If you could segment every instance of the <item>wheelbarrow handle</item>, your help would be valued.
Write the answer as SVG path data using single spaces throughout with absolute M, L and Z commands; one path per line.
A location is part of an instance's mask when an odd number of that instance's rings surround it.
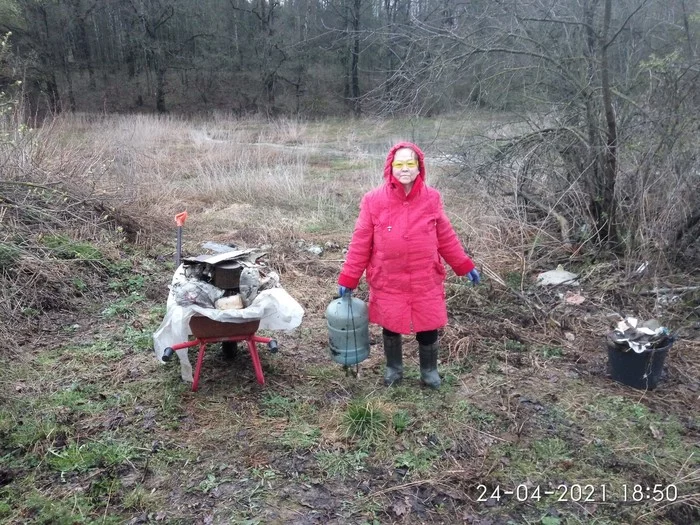
M 174 352 L 173 348 L 169 347 L 166 347 L 163 352 L 162 361 L 166 362 L 170 361 L 172 357 L 175 352 Z

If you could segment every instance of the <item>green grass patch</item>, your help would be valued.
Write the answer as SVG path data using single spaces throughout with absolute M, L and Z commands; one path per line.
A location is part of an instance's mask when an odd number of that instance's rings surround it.
M 412 419 L 408 411 L 404 410 L 397 410 L 392 416 L 392 424 L 394 431 L 398 434 L 402 433 L 408 429 L 412 422 Z
M 46 495 L 34 489 L 27 495 L 23 497 L 21 502 L 22 522 L 37 525 L 67 525 L 100 523 L 115 524 L 122 523 L 123 518 L 113 514 L 103 516 L 103 519 L 92 518 L 88 517 L 97 511 L 98 507 L 89 496 L 76 493 L 74 496 L 63 499 L 58 499 L 50 495 Z
M 48 407 L 62 408 L 66 408 L 74 412 L 85 414 L 94 414 L 103 412 L 107 405 L 106 398 L 97 393 L 95 388 L 89 385 L 86 387 L 75 383 L 63 390 L 55 392 L 49 395 L 45 402 Z
M 127 258 L 123 259 L 117 260 L 112 260 L 107 263 L 106 267 L 109 275 L 112 277 L 119 279 L 131 279 L 133 272 L 133 264 L 131 259 Z
M 304 450 L 308 450 L 318 445 L 321 436 L 321 432 L 319 428 L 306 423 L 296 423 L 287 428 L 281 437 L 280 441 L 282 445 L 294 451 Z
M 349 452 L 329 451 L 319 451 L 315 456 L 319 468 L 326 477 L 336 477 L 345 478 L 365 469 L 365 461 L 369 455 L 366 451 L 358 450 Z
M 61 348 L 50 354 L 40 356 L 39 361 L 44 364 L 54 364 L 57 360 L 64 364 L 70 359 L 75 361 L 71 364 L 77 368 L 96 362 L 103 361 L 108 362 L 121 360 L 125 354 L 123 349 L 116 345 L 113 340 L 103 340 L 98 342 L 73 345 Z
M 546 345 L 542 345 L 535 348 L 535 352 L 545 359 L 549 359 L 562 357 L 565 351 L 560 347 Z
M 583 412 L 577 417 L 586 427 L 593 437 L 604 440 L 611 444 L 617 444 L 631 447 L 638 446 L 643 446 L 650 451 L 662 448 L 667 450 L 685 446 L 682 437 L 683 427 L 674 416 L 660 416 L 641 403 L 621 396 L 597 396 L 582 407 Z
M 345 429 L 346 435 L 353 439 L 360 439 L 368 443 L 375 443 L 385 436 L 387 429 L 387 417 L 378 400 L 370 399 L 364 399 L 351 402 L 343 415 L 343 424 Z
M 50 413 L 39 414 L 33 413 L 28 417 L 22 417 L 21 419 L 7 418 L 7 421 L 15 420 L 15 424 L 11 430 L 7 432 L 7 443 L 12 447 L 27 451 L 31 449 L 36 445 L 44 443 L 50 444 L 58 437 L 62 435 L 71 435 L 74 431 L 70 426 L 58 423 L 54 414 Z
M 137 305 L 145 302 L 145 298 L 141 293 L 134 291 L 127 296 L 116 300 L 105 308 L 102 312 L 103 317 L 107 319 L 118 318 L 126 318 L 126 319 L 134 317 L 138 311 Z
M 520 291 L 523 286 L 523 276 L 521 272 L 516 272 L 512 271 L 508 272 L 504 275 L 504 280 L 507 286 L 515 290 Z
M 144 352 L 153 351 L 153 332 L 156 329 L 148 330 L 146 326 L 142 329 L 138 329 L 131 326 L 125 326 L 124 330 L 115 340 L 123 341 L 126 345 L 134 350 Z
M 103 262 L 104 258 L 103 254 L 98 248 L 87 242 L 76 241 L 71 239 L 64 235 L 43 235 L 41 239 L 42 244 L 51 250 L 52 254 L 57 258 L 62 259 L 77 259 L 91 261 Z
M 517 353 L 522 353 L 527 351 L 527 346 L 523 343 L 517 340 L 507 339 L 504 344 L 504 349 L 507 351 Z
M 417 475 L 425 475 L 433 469 L 435 460 L 440 456 L 436 450 L 422 447 L 402 452 L 396 455 L 394 462 L 394 466 L 398 468 L 403 468 L 408 470 L 408 474 Z
M 86 293 L 90 288 L 88 284 L 85 280 L 78 276 L 74 276 L 71 280 L 72 285 L 74 290 L 82 294 Z
M 117 466 L 137 458 L 140 454 L 130 445 L 121 441 L 108 441 L 104 442 L 89 442 L 80 444 L 75 442 L 70 443 L 67 447 L 59 450 L 50 450 L 46 457 L 48 466 L 53 470 L 60 472 L 83 472 L 96 467 L 104 467 Z
M 169 472 L 184 467 L 197 461 L 198 450 L 194 449 L 177 446 L 178 447 L 168 447 L 161 449 L 152 457 L 149 463 L 155 471 Z
M 557 437 L 553 437 L 535 440 L 532 444 L 532 448 L 529 455 L 533 462 L 539 465 L 543 465 L 549 468 L 555 468 L 561 464 L 566 465 L 566 462 L 572 459 L 572 452 L 568 444 L 563 440 Z
M 494 414 L 485 410 L 470 402 L 465 400 L 459 400 L 454 407 L 455 420 L 466 423 L 480 430 L 487 430 L 492 428 L 497 420 L 497 416 Z
M 0 271 L 4 271 L 9 269 L 13 267 L 19 260 L 21 253 L 21 249 L 17 246 L 13 244 L 9 244 L 4 242 L 0 242 Z
M 128 293 L 137 292 L 142 290 L 146 282 L 146 278 L 142 275 L 132 275 L 125 278 L 112 280 L 108 284 L 109 288 L 113 290 Z
M 298 411 L 297 401 L 293 399 L 285 397 L 275 393 L 267 393 L 261 403 L 264 415 L 274 418 L 281 417 L 289 417 Z

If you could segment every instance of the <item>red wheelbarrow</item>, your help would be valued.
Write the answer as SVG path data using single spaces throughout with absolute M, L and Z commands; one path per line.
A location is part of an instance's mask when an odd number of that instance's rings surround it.
M 216 321 L 205 316 L 195 315 L 190 320 L 189 325 L 195 340 L 176 344 L 165 349 L 162 357 L 163 361 L 170 361 L 175 351 L 199 345 L 197 360 L 193 378 L 192 391 L 197 391 L 203 360 L 207 345 L 213 343 L 234 343 L 245 341 L 248 347 L 256 376 L 257 382 L 261 385 L 265 382 L 260 359 L 257 349 L 256 343 L 266 343 L 271 353 L 276 353 L 278 349 L 277 341 L 273 339 L 255 335 L 260 323 L 259 319 L 238 323 Z

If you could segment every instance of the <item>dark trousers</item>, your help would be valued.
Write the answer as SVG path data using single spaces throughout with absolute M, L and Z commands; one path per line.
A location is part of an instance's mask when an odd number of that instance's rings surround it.
M 420 345 L 430 345 L 437 342 L 438 336 L 438 330 L 436 329 L 434 330 L 418 332 L 416 334 L 416 339 Z M 398 336 L 399 334 L 389 330 L 383 327 L 383 335 L 390 337 Z

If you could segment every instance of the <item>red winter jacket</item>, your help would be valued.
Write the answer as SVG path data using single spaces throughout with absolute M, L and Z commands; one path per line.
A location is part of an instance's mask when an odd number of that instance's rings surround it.
M 475 266 L 463 249 L 449 220 L 444 211 L 440 193 L 424 184 L 425 175 L 424 154 L 415 144 L 402 142 L 393 146 L 388 154 L 384 169 L 385 184 L 364 195 L 347 255 L 338 280 L 339 285 L 354 289 L 365 271 L 370 293 L 369 302 L 369 320 L 391 331 L 404 334 L 437 329 L 447 324 L 444 284 L 446 273 L 442 258 L 460 276 L 468 274 Z M 404 187 L 392 176 L 392 163 L 396 150 L 409 147 L 418 154 L 419 173 L 409 194 L 405 195 Z

